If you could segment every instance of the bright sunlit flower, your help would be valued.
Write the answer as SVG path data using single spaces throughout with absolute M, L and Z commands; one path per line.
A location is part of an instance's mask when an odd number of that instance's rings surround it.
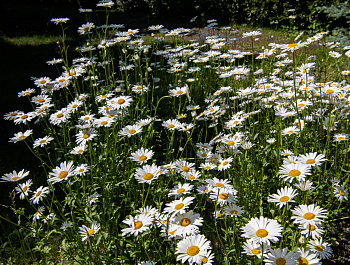
M 329 243 L 323 242 L 323 239 L 321 238 L 317 239 L 308 241 L 307 247 L 310 251 L 316 254 L 318 258 L 322 259 L 326 259 L 330 258 L 333 252 L 331 248 Z
M 205 256 L 208 250 L 211 249 L 210 245 L 210 241 L 207 240 L 204 235 L 193 235 L 185 238 L 178 242 L 175 254 L 179 256 L 177 256 L 177 261 L 181 260 L 182 263 L 185 263 L 187 261 L 191 264 L 195 263 L 200 264 L 201 264 L 201 259 L 207 257 Z
M 293 265 L 297 264 L 298 256 L 298 254 L 292 251 L 289 251 L 288 253 L 288 248 L 284 248 L 283 250 L 279 248 L 277 249 L 270 249 L 270 253 L 268 253 L 264 260 L 265 263 L 266 261 L 266 264 L 281 265 Z
M 50 184 L 53 184 L 66 180 L 70 177 L 74 175 L 74 172 L 73 161 L 68 162 L 68 163 L 65 161 L 61 163 L 60 164 L 59 168 L 58 166 L 52 170 L 54 171 L 49 173 L 49 178 L 47 181 L 52 183 Z
M 128 219 L 123 220 L 123 223 L 130 226 L 121 230 L 122 234 L 122 236 L 124 236 L 128 234 L 134 235 L 135 237 L 139 234 L 144 232 L 150 229 L 150 227 L 152 224 L 152 220 L 153 220 L 152 216 L 151 216 L 147 214 L 140 214 L 134 217 L 130 215 Z
M 275 194 L 269 195 L 268 202 L 275 203 L 281 208 L 289 202 L 295 202 L 293 199 L 298 193 L 295 192 L 297 191 L 290 187 L 285 187 L 278 190 L 277 189 L 277 194 Z
M 29 171 L 25 171 L 23 168 L 21 171 L 17 173 L 15 170 L 11 173 L 7 173 L 2 176 L 0 182 L 16 182 L 21 180 L 27 176 L 29 175 Z
M 297 179 L 298 181 L 305 180 L 305 179 L 307 175 L 311 175 L 310 168 L 311 167 L 305 164 L 297 163 L 298 164 L 293 164 L 283 165 L 281 166 L 278 173 L 281 175 L 280 177 L 287 181 L 289 180 L 290 183 L 292 183 L 294 179 Z
M 100 229 L 100 224 L 99 224 L 95 221 L 94 221 L 91 226 L 91 228 L 88 227 L 84 225 L 81 226 L 83 227 L 79 227 L 79 233 L 82 238 L 82 241 L 84 241 L 89 238 L 96 234 Z
M 313 204 L 309 205 L 300 205 L 296 207 L 292 211 L 293 215 L 290 219 L 294 219 L 294 223 L 304 225 L 316 225 L 314 226 L 320 225 L 323 221 L 324 218 L 327 218 L 326 214 L 327 210 Z
M 130 158 L 134 161 L 139 163 L 140 164 L 148 163 L 146 162 L 152 158 L 154 154 L 154 152 L 152 150 L 144 149 L 142 146 L 140 149 L 133 153 L 131 153 L 131 157 Z

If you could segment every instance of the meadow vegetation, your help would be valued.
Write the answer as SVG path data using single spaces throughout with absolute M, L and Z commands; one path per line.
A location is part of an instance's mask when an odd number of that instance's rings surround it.
M 152 25 L 144 32 L 119 24 L 109 24 L 109 14 L 114 2 L 100 1 L 96 7 L 106 12 L 106 23 L 100 26 L 89 20 L 77 29 L 77 34 L 82 41 L 73 54 L 68 52 L 66 32 L 70 18 L 54 18 L 50 21 L 62 29 L 62 36 L 47 39 L 48 43 L 57 42 L 61 57 L 48 60 L 47 64 L 57 69 L 57 76 L 45 76 L 33 79 L 33 87 L 18 93 L 19 102 L 29 101 L 33 109 L 21 109 L 20 104 L 4 115 L 4 119 L 17 124 L 18 132 L 8 140 L 17 145 L 25 145 L 41 164 L 38 175 L 21 168 L 14 168 L 12 172 L 2 172 L 1 180 L 11 194 L 7 214 L 0 214 L 1 222 L 8 227 L 7 234 L 1 237 L 0 261 L 6 264 L 311 264 L 319 264 L 333 257 L 338 238 L 328 236 L 334 221 L 348 218 L 349 151 L 350 71 L 350 47 L 327 41 L 328 30 L 310 35 L 301 33 L 294 36 L 264 29 L 249 30 L 240 26 L 219 26 L 215 19 L 208 20 L 204 28 L 195 27 L 196 17 L 191 20 L 194 29 L 183 28 L 167 29 L 162 25 Z M 41 37 L 25 41 L 35 44 Z M 88 9 L 81 9 L 82 14 L 92 12 Z

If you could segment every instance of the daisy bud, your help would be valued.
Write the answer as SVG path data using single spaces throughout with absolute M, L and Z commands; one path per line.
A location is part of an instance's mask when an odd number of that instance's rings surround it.
M 306 244 L 306 238 L 303 236 L 302 235 L 299 239 L 299 243 L 303 245 Z

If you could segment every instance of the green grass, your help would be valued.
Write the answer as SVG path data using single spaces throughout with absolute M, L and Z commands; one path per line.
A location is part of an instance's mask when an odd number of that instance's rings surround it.
M 55 44 L 62 41 L 62 36 L 54 36 L 36 35 L 32 35 L 34 36 L 29 36 L 9 37 L 3 37 L 3 40 L 8 43 L 13 45 L 20 46 L 38 46 L 42 45 Z M 72 41 L 73 39 L 68 37 L 65 41 Z

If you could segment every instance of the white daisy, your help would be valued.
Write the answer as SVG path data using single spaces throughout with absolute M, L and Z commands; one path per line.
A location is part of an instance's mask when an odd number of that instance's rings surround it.
M 207 240 L 204 235 L 192 235 L 194 236 L 189 236 L 178 242 L 175 254 L 177 254 L 177 261 L 181 260 L 182 263 L 185 263 L 187 261 L 191 264 L 195 263 L 200 264 L 201 259 L 204 258 L 207 253 L 208 250 L 211 249 L 210 245 L 210 241 Z

